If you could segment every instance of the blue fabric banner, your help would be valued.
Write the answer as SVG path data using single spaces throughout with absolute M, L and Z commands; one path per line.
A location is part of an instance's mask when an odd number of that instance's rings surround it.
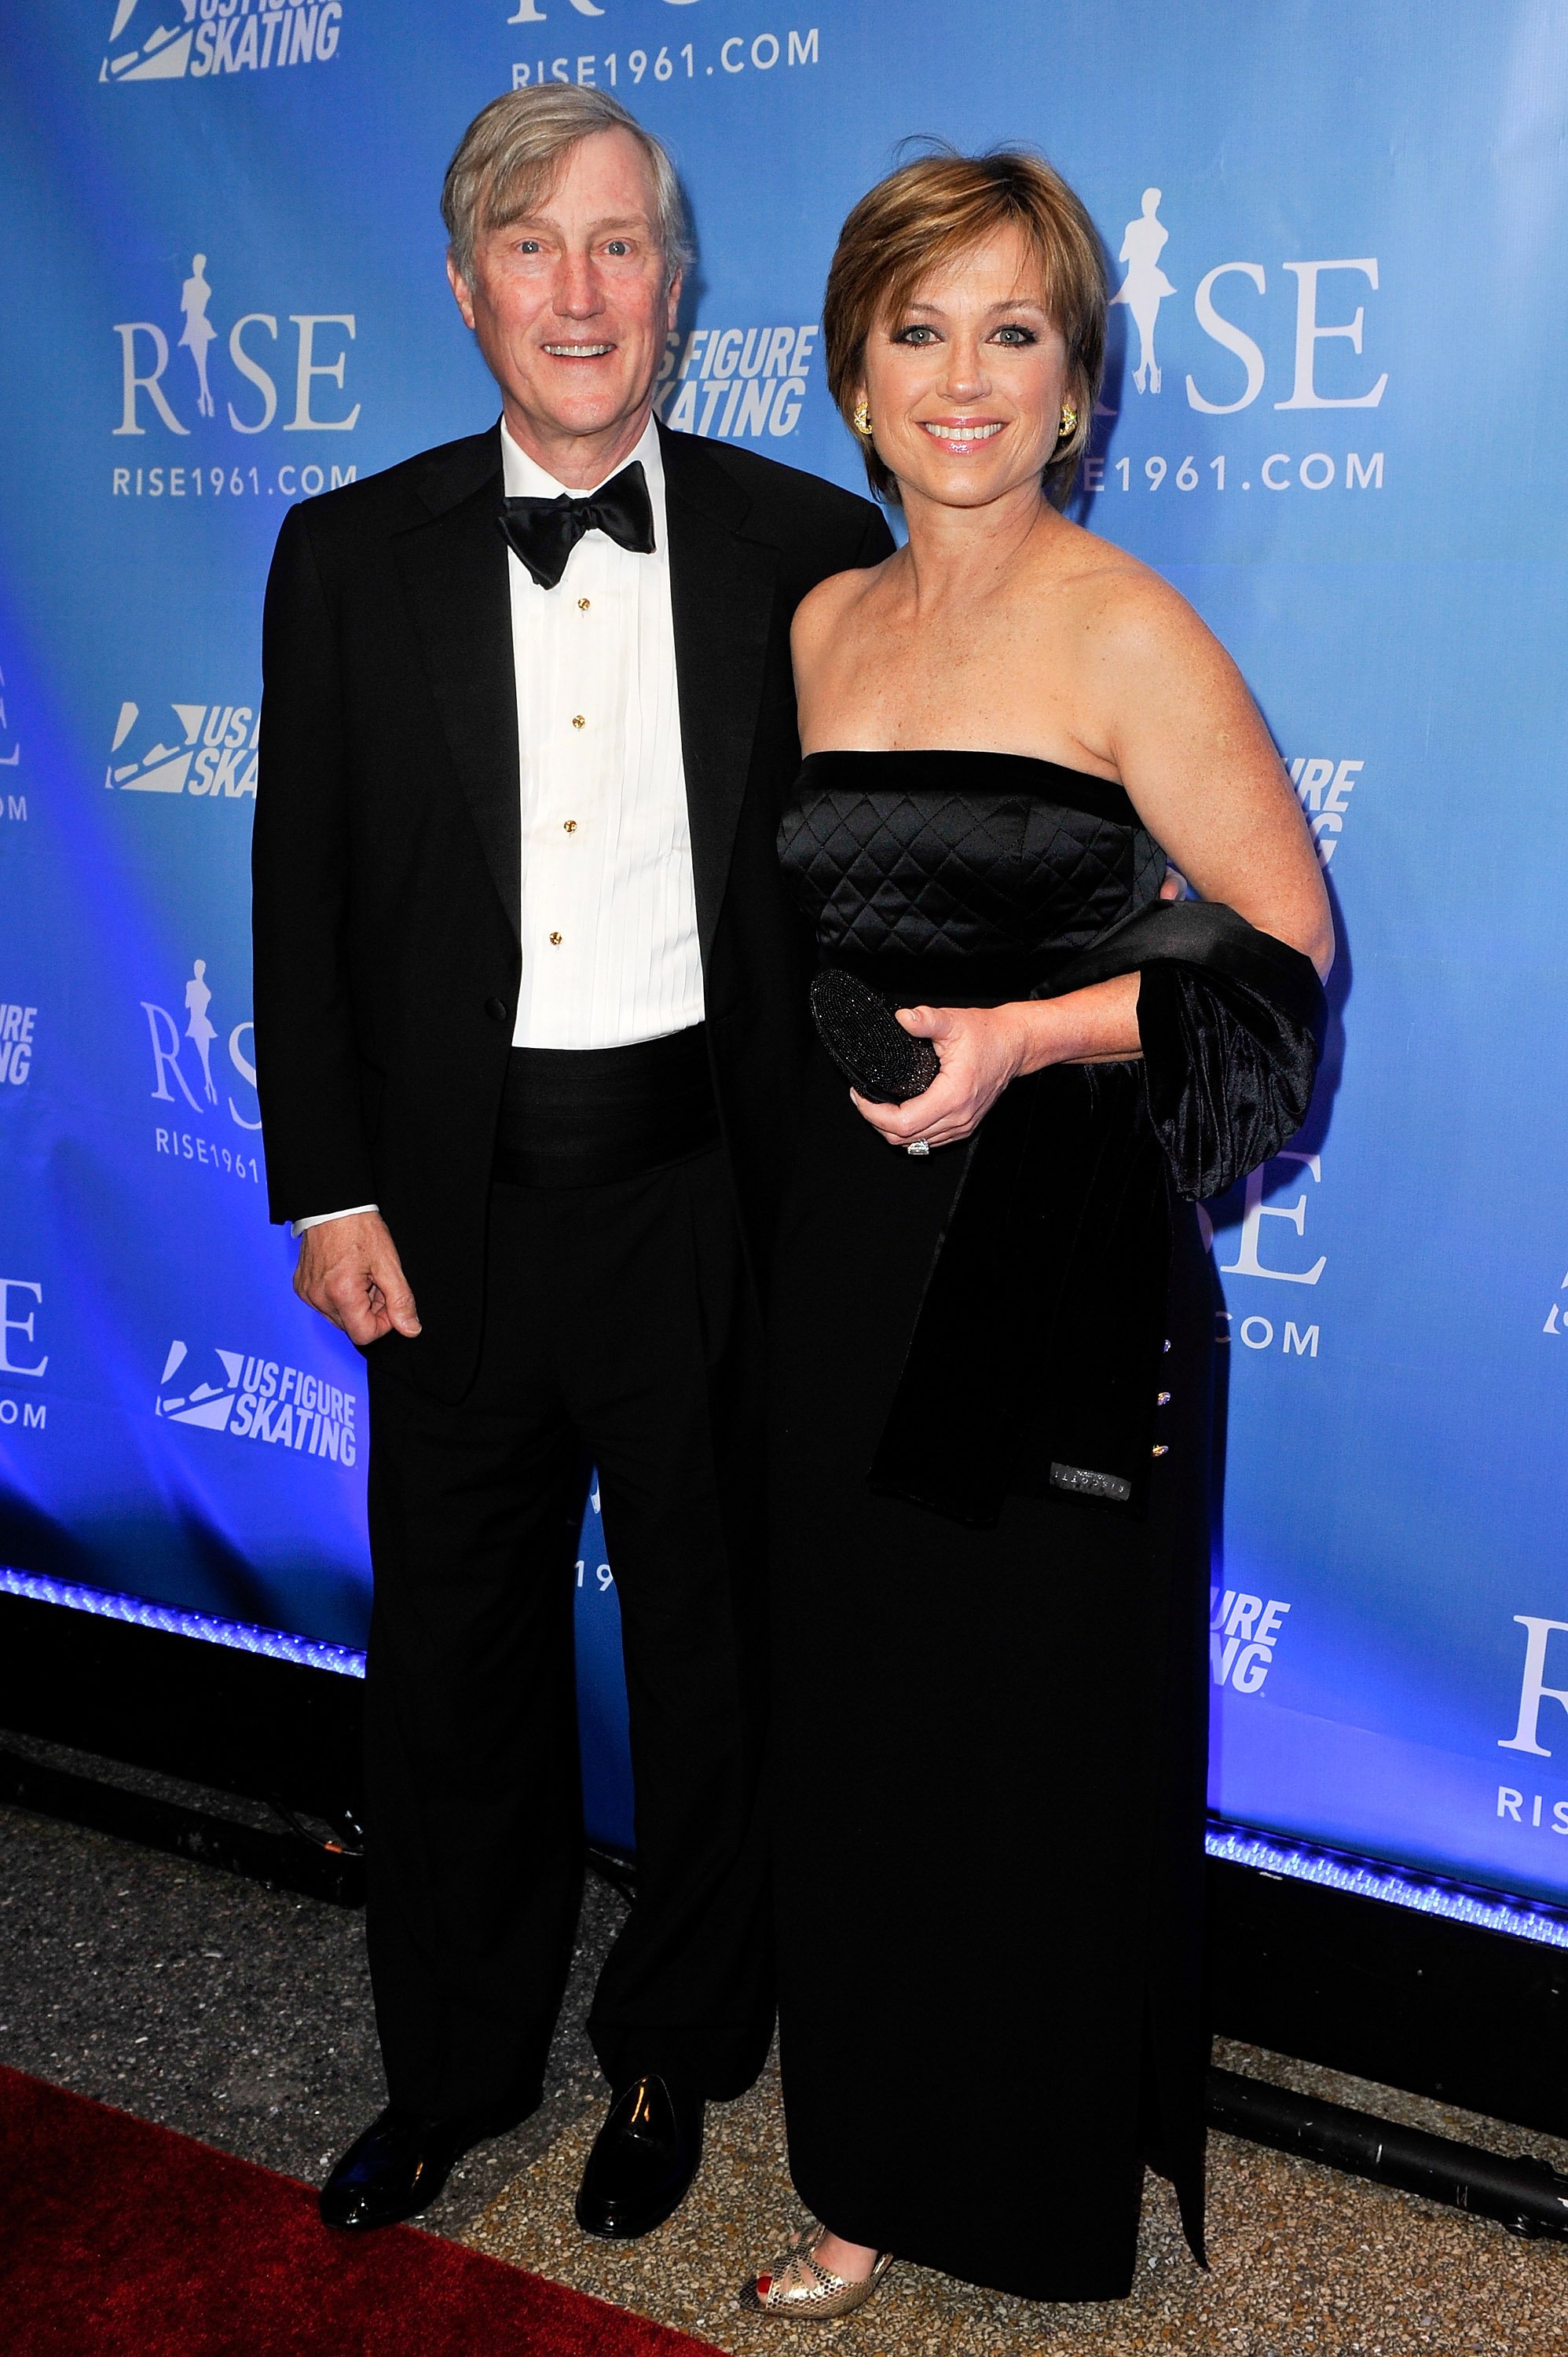
M 838 221 L 909 135 L 1037 144 L 1085 195 L 1112 258 L 1114 352 L 1080 512 L 1174 579 L 1235 653 L 1279 742 L 1318 843 L 1342 934 L 1329 1056 L 1307 1128 L 1212 1217 L 1229 1372 L 1228 1490 L 1213 1595 L 1214 1803 L 1228 1817 L 1546 1898 L 1568 1899 L 1568 1578 L 1564 1575 L 1568 1090 L 1561 1039 L 1568 808 L 1561 790 L 1568 393 L 1553 284 L 1566 231 L 1568 18 L 1545 2 L 1121 1 L 1074 13 L 972 0 L 12 0 L 4 22 L 0 384 L 7 444 L 0 533 L 0 1555 L 23 1569 L 360 1646 L 366 1620 L 363 1366 L 289 1291 L 292 1246 L 266 1224 L 250 1025 L 246 857 L 254 792 L 260 592 L 284 510 L 491 418 L 494 395 L 448 299 L 435 194 L 462 125 L 497 91 L 553 77 L 611 88 L 672 145 L 690 193 L 700 250 L 659 397 L 666 421 L 854 482 L 858 463 L 822 384 L 820 295 Z M 613 1581 L 590 1511 L 579 1587 L 591 1817 L 601 1834 L 629 1837 Z M 1115 1740 L 1117 1631 L 1090 1674 Z

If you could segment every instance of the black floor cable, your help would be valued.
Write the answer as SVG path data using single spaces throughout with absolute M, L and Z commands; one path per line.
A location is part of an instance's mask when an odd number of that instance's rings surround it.
M 1213 2066 L 1208 2076 L 1208 2113 L 1210 2126 L 1257 2143 L 1497 2220 L 1519 2235 L 1568 2240 L 1568 2179 L 1537 2158 L 1507 2157 Z

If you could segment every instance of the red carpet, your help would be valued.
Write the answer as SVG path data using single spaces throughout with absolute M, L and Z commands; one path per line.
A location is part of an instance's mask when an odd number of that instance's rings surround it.
M 8 2357 L 714 2357 L 704 2344 L 411 2227 L 391 2229 L 359 2242 L 322 2227 L 312 2190 L 166 2130 L 0 2067 L 0 2346 Z

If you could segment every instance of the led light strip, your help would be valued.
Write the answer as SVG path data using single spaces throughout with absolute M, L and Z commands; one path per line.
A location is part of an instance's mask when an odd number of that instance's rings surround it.
M 1568 1916 L 1537 1903 L 1423 1876 L 1409 1869 L 1214 1819 L 1206 1835 L 1206 1851 L 1214 1858 L 1568 1950 Z M 135 1597 L 111 1593 L 0 1565 L 0 1592 L 362 1680 L 366 1655 L 353 1649 L 253 1624 L 223 1620 Z
M 0 1592 L 299 1664 L 362 1679 L 365 1674 L 365 1654 L 353 1649 L 261 1626 L 214 1618 L 132 1596 L 103 1591 L 0 1566 Z
M 1545 1944 L 1568 1950 L 1568 1916 L 1538 1901 L 1511 1897 L 1451 1880 L 1422 1875 L 1419 1871 L 1211 1819 L 1205 1844 L 1211 1857 Z

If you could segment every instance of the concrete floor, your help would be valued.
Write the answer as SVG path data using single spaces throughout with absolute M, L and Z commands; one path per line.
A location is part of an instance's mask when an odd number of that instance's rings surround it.
M 835 2328 L 792 2328 L 737 2309 L 735 2288 L 801 2217 L 788 2183 L 777 2083 L 771 2076 L 738 2104 L 712 2111 L 704 2167 L 684 2208 L 652 2237 L 625 2248 L 593 2244 L 575 2232 L 567 2205 L 593 2123 L 570 2127 L 465 2234 L 474 2245 L 684 2330 L 741 2357 L 789 2349 L 804 2335 L 859 2357 L 1165 2357 L 1177 2350 L 1200 2357 L 1412 2357 L 1417 2351 L 1439 2357 L 1556 2357 L 1568 2349 L 1568 2247 L 1515 2241 L 1500 2228 L 1223 2136 L 1209 2145 L 1209 2273 L 1197 2267 L 1184 2245 L 1168 2187 L 1148 2179 L 1136 2288 L 1122 2304 L 1046 2307 L 973 2288 L 918 2268 L 895 2266 L 866 2309 Z M 1320 2092 L 1391 2111 L 1392 2093 L 1324 2073 Z M 1232 2067 L 1284 2078 L 1274 2058 L 1228 2046 L 1221 2058 Z M 1423 2120 L 1455 2135 L 1489 2126 L 1427 2106 Z
M 382 2101 L 359 1917 L 18 1811 L 0 1807 L 0 2060 L 313 2183 Z M 1165 2357 L 1176 2349 L 1199 2357 L 1568 2357 L 1568 2246 L 1517 2242 L 1500 2228 L 1225 2137 L 1210 2145 L 1210 2274 L 1197 2270 L 1183 2247 L 1166 2188 L 1150 2180 L 1137 2289 L 1117 2307 L 1048 2309 L 977 2291 L 910 2266 L 897 2267 L 863 2314 L 813 2337 L 860 2357 Z M 735 2307 L 740 2277 L 768 2257 L 800 2213 L 788 2180 L 776 2081 L 771 2073 L 740 2104 L 713 2108 L 703 2174 L 682 2211 L 653 2237 L 623 2250 L 586 2241 L 571 2223 L 571 2198 L 606 2095 L 581 2032 L 594 1973 L 622 1913 L 618 1897 L 591 1879 L 544 2107 L 512 2136 L 471 2154 L 424 2224 L 686 2330 L 737 2355 L 792 2346 L 798 2334 Z M 1501 2149 L 1534 2152 L 1568 2169 L 1568 2145 L 1250 2050 L 1224 2046 L 1216 2058 L 1236 2068 Z
M 0 1806 L 0 2062 L 175 2128 L 270 2169 L 314 2184 L 385 2102 L 359 1912 L 313 1901 L 13 1808 Z M 467 2155 L 424 2222 L 455 2236 L 585 2109 L 598 2111 L 606 2095 L 582 2029 L 596 1972 L 625 1910 L 615 1892 L 590 1878 L 543 2105 L 513 2134 Z

